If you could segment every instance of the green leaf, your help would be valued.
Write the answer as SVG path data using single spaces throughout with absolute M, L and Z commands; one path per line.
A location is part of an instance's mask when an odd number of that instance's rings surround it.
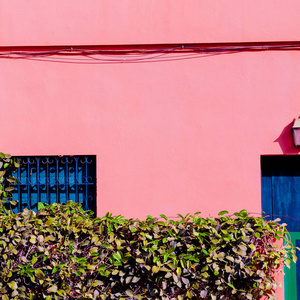
M 161 214 L 160 217 L 166 220 L 168 220 L 168 218 L 163 214 Z
M 134 283 L 136 283 L 142 278 L 134 276 L 131 282 Z
M 153 266 L 152 269 L 152 273 L 158 273 L 160 269 L 161 268 L 157 266 Z
M 10 192 L 14 190 L 14 187 L 9 187 L 5 188 L 6 193 L 7 192 Z
M 251 250 L 256 250 L 256 249 L 255 245 L 251 244 L 250 243 L 249 248 L 253 249 Z
M 11 289 L 16 290 L 18 287 L 17 283 L 14 281 L 12 281 L 8 283 L 8 285 Z
M 36 263 L 38 259 L 37 256 L 33 256 L 32 259 L 31 263 L 34 264 Z
M 227 265 L 225 265 L 225 270 L 228 274 L 229 273 L 233 270 Z
M 16 183 L 17 182 L 17 178 L 13 177 L 8 177 L 6 180 L 11 183 Z
M 225 214 L 228 214 L 229 212 L 224 210 L 224 211 L 219 212 L 218 215 L 221 216 Z
M 226 259 L 232 262 L 234 262 L 234 258 L 231 256 L 226 256 Z
M 93 287 L 102 286 L 104 283 L 103 282 L 99 280 L 95 280 L 92 285 Z
M 132 290 L 128 289 L 127 289 L 125 293 L 131 298 L 135 297 L 134 296 L 134 294 Z
M 41 269 L 36 269 L 35 271 L 35 275 L 38 280 L 41 280 L 45 278 L 46 276 Z
M 53 225 L 54 219 L 53 218 L 49 218 L 46 222 L 45 225 L 50 226 L 52 223 Z
M 38 209 L 41 210 L 41 209 L 45 209 L 45 207 L 43 203 L 42 202 L 38 202 Z
M 186 295 L 190 300 L 193 296 L 193 294 L 191 290 L 188 290 L 186 294 Z
M 58 289 L 56 285 L 54 285 L 46 290 L 49 292 L 51 292 L 56 293 Z
M 11 297 L 15 297 L 18 296 L 19 292 L 18 294 L 18 290 L 15 290 L 11 293 Z M 18 299 L 16 298 L 15 298 L 13 299 Z M 33 299 L 33 298 L 32 297 L 32 299 Z
M 11 204 L 9 205 L 16 206 L 18 202 L 16 201 L 10 201 L 9 203 Z
M 90 254 L 97 253 L 98 252 L 98 248 L 96 247 L 92 247 L 89 252 L 92 253 Z
M 227 285 L 233 289 L 235 289 L 234 285 L 230 283 L 226 283 Z
M 30 243 L 35 244 L 36 242 L 36 236 L 32 235 L 31 234 L 30 241 L 29 239 Z
M 154 263 L 158 263 L 156 262 L 160 261 L 159 257 L 154 257 L 153 260 Z
M 59 290 L 58 289 L 57 294 L 62 297 L 66 296 L 66 292 L 63 290 Z

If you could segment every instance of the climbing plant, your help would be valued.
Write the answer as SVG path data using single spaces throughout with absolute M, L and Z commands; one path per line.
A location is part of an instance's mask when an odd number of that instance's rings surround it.
M 2 153 L 0 151 L 0 211 L 5 211 L 18 203 L 14 202 L 16 201 L 10 201 L 12 198 L 12 193 L 11 193 L 14 189 L 13 184 L 17 182 L 16 178 L 12 176 L 12 173 L 16 172 L 19 166 L 20 166 L 18 161 L 14 158 L 11 157 L 11 155 Z

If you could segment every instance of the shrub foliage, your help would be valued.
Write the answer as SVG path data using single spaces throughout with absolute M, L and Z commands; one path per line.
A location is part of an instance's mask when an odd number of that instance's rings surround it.
M 7 201 L 12 198 L 12 193 L 11 193 L 14 189 L 14 187 L 9 185 L 16 183 L 17 179 L 16 178 L 12 176 L 12 173 L 16 172 L 19 166 L 20 166 L 18 161 L 14 158 L 13 158 L 8 154 L 4 154 L 0 152 L 0 205 L 3 211 L 5 205 L 9 209 L 11 205 L 16 205 L 16 203 L 11 201 Z M 6 205 L 3 204 L 7 203 Z
M 278 284 L 275 277 L 284 264 L 289 265 L 290 260 L 296 261 L 295 251 L 287 240 L 286 246 L 280 246 L 280 241 L 286 237 L 286 228 L 275 221 L 267 221 L 260 217 L 252 217 L 244 209 L 230 217 L 227 212 L 221 212 L 217 218 L 202 218 L 199 213 L 180 217 L 177 221 L 168 219 L 162 214 L 159 219 L 148 216 L 146 220 L 128 219 L 108 213 L 103 218 L 92 218 L 90 213 L 83 210 L 79 204 L 70 201 L 66 204 L 40 205 L 37 213 L 29 210 L 15 214 L 1 203 L 0 220 L 0 295 L 3 300 L 14 299 L 177 299 L 258 299 L 264 296 L 270 299 L 275 299 L 274 292 Z

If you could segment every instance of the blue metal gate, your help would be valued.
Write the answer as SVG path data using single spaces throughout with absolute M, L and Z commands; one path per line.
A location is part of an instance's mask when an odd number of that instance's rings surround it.
M 23 156 L 17 157 L 20 161 L 20 167 L 14 176 L 19 180 L 13 192 L 13 200 L 18 200 L 18 205 L 14 212 L 22 211 L 26 208 L 37 211 L 39 202 L 51 204 L 56 203 L 65 203 L 69 200 L 81 203 L 84 209 L 96 212 L 96 156 L 78 156 Z

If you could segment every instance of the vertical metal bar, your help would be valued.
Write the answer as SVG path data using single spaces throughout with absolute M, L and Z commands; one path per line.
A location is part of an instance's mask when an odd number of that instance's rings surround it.
M 97 207 L 97 189 L 96 191 L 97 183 L 97 157 L 95 156 L 93 156 L 93 174 L 93 189 L 92 193 L 93 197 L 93 203 L 94 217 L 96 217 Z
M 46 176 L 45 180 L 46 186 L 46 192 L 48 204 L 51 204 L 50 193 L 50 170 L 49 166 L 50 160 L 49 162 L 49 157 L 46 157 Z
M 79 202 L 78 187 L 79 182 L 78 181 L 78 159 L 80 158 L 76 157 L 74 158 L 75 160 L 75 202 L 79 203 L 77 202 Z
M 85 157 L 85 178 L 86 176 L 85 183 L 85 203 L 84 207 L 85 205 L 84 209 L 87 210 L 89 209 L 87 205 L 88 195 L 88 173 L 87 171 L 88 167 L 87 163 L 88 165 L 88 157 Z
M 40 201 L 40 171 L 39 167 L 40 169 L 40 163 L 39 165 L 40 158 L 38 157 L 36 158 L 37 164 L 36 176 L 36 180 L 37 196 L 37 203 L 41 202 Z
M 56 192 L 56 203 L 60 203 L 59 194 L 59 159 L 58 157 L 54 158 L 56 159 L 56 171 L 55 169 L 56 183 L 57 187 Z
M 31 200 L 30 192 L 31 184 L 30 165 L 30 159 L 28 156 L 27 160 L 27 164 L 28 162 L 27 167 L 27 200 L 28 208 L 31 209 L 31 205 L 30 200 L 31 202 L 30 198 Z
M 66 203 L 69 199 L 69 164 L 68 157 L 66 157 L 66 162 L 65 177 L 65 185 L 66 199 Z
M 18 212 L 21 212 L 22 203 L 21 192 L 21 158 L 20 160 L 20 166 L 17 170 L 17 178 L 18 182 L 17 180 L 18 197 Z

